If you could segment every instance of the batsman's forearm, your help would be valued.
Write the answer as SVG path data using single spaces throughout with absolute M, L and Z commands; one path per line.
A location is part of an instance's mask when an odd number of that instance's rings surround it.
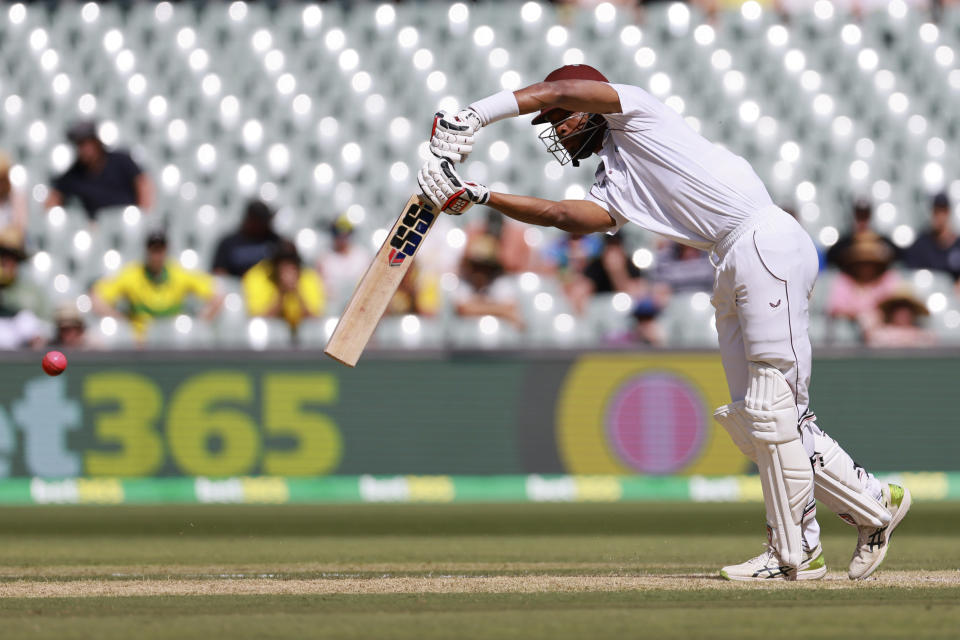
M 531 196 L 521 196 L 495 192 L 490 192 L 490 198 L 486 204 L 503 214 L 518 221 L 539 226 L 558 226 L 562 220 L 560 213 L 560 203 Z
M 608 83 L 591 80 L 561 80 L 537 83 L 513 92 L 520 114 L 528 114 L 547 108 L 559 108 L 572 112 L 605 113 L 619 113 L 621 109 L 618 93 Z
M 490 199 L 486 204 L 507 216 L 521 222 L 542 226 L 554 227 L 567 232 L 583 234 L 606 230 L 611 226 L 612 221 L 607 213 L 598 207 L 596 212 L 592 214 L 578 210 L 577 205 L 584 205 L 581 201 L 566 200 L 558 202 L 529 196 L 520 196 L 491 192 Z

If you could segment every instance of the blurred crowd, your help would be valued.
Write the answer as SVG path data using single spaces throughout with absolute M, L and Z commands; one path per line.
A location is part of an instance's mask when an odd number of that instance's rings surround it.
M 459 243 L 440 242 L 456 227 L 444 218 L 423 247 L 387 312 L 432 317 L 446 312 L 462 317 L 491 316 L 521 332 L 527 330 L 520 275 L 533 274 L 556 287 L 559 308 L 567 308 L 575 319 L 588 313 L 591 301 L 600 295 L 622 294 L 633 322 L 599 337 L 606 343 L 663 346 L 668 336 L 658 319 L 676 294 L 711 291 L 715 269 L 702 251 L 660 240 L 652 251 L 629 252 L 621 235 L 551 236 L 545 242 L 540 231 L 479 209 L 471 214 Z M 142 257 L 89 284 L 88 294 L 93 315 L 126 320 L 141 340 L 153 319 L 188 314 L 204 322 L 215 319 L 224 303 L 224 282 L 237 282 L 248 316 L 282 319 L 294 333 L 305 319 L 339 314 L 374 254 L 366 242 L 359 242 L 346 216 L 336 217 L 326 230 L 330 246 L 313 264 L 304 260 L 296 244 L 274 230 L 274 211 L 261 200 L 248 201 L 239 226 L 220 239 L 207 270 L 189 270 L 168 255 L 168 238 L 158 224 L 146 237 Z M 897 268 L 925 269 L 955 283 L 960 276 L 960 242 L 951 222 L 951 204 L 944 193 L 932 198 L 928 225 L 907 248 L 898 247 L 871 226 L 871 202 L 855 201 L 848 231 L 821 254 L 827 274 L 811 302 L 814 311 L 855 332 L 861 343 L 876 347 L 929 346 L 937 340 L 923 325 L 929 310 Z M 28 214 L 25 196 L 10 186 L 11 159 L 0 154 L 0 349 L 52 346 L 71 348 L 98 347 L 87 335 L 85 315 L 71 302 L 51 308 L 51 295 L 22 274 L 22 264 L 30 257 L 24 243 Z M 61 175 L 51 177 L 46 207 L 79 205 L 87 215 L 91 233 L 97 233 L 97 214 L 102 208 L 133 204 L 149 215 L 153 199 L 153 181 L 126 150 L 109 148 L 99 139 L 95 122 L 79 122 L 68 128 L 67 137 L 75 149 L 75 162 Z

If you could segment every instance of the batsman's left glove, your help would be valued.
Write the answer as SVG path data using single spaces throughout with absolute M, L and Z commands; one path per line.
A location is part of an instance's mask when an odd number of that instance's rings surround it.
M 444 158 L 429 158 L 418 173 L 418 182 L 426 198 L 432 202 L 443 211 L 452 215 L 461 215 L 474 204 L 486 204 L 490 196 L 490 191 L 488 187 L 474 182 L 465 181 L 457 174 L 449 160 Z
M 442 111 L 435 114 L 431 132 L 430 149 L 431 153 L 438 157 L 445 158 L 453 162 L 464 162 L 472 150 L 474 145 L 476 131 L 482 127 L 479 115 L 471 109 L 462 109 L 454 117 Z

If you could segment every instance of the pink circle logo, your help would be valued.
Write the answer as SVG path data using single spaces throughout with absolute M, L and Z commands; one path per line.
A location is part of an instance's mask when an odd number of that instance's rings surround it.
M 694 386 L 682 378 L 668 373 L 659 372 L 640 375 L 630 379 L 614 392 L 607 407 L 605 429 L 612 449 L 624 464 L 640 473 L 661 474 L 677 472 L 691 462 L 702 446 L 707 427 L 703 400 Z

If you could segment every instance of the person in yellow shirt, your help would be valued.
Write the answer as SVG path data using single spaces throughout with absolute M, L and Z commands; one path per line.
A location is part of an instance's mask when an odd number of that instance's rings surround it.
M 288 240 L 279 240 L 271 257 L 252 266 L 243 277 L 242 281 L 248 314 L 254 316 L 284 318 L 294 331 L 303 319 L 320 315 L 324 305 L 324 292 L 322 282 L 316 271 L 302 266 L 302 262 L 296 246 Z
M 216 315 L 223 298 L 217 294 L 213 277 L 205 273 L 187 270 L 175 262 L 167 260 L 167 238 L 161 230 L 149 234 L 146 244 L 146 256 L 143 263 L 135 262 L 129 263 L 115 276 L 101 279 L 94 284 L 91 294 L 93 310 L 100 315 L 129 318 L 138 337 L 143 337 L 151 318 L 179 315 L 184 312 L 184 303 L 192 296 L 204 301 L 206 305 L 199 317 L 209 319 Z

